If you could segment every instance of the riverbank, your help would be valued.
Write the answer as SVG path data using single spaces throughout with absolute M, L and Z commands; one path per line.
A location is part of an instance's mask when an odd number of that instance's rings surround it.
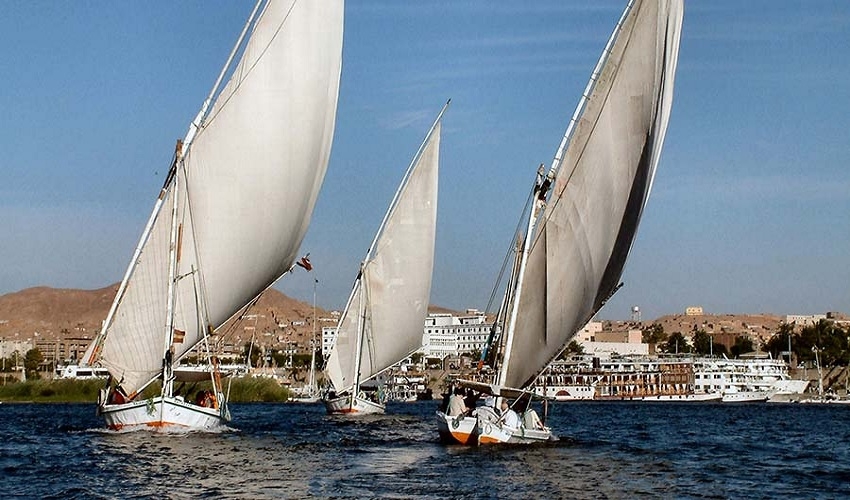
M 104 381 L 99 379 L 86 380 L 59 379 L 55 380 L 33 380 L 8 384 L 0 386 L 0 402 L 5 403 L 95 403 L 100 389 L 104 386 Z M 225 391 L 229 391 L 229 401 L 237 403 L 264 402 L 283 402 L 289 399 L 289 390 L 268 378 L 242 377 L 224 381 Z M 182 388 L 187 394 L 202 390 L 210 389 L 210 382 L 204 382 Z M 160 384 L 154 383 L 142 393 L 142 397 L 146 398 L 160 392 Z

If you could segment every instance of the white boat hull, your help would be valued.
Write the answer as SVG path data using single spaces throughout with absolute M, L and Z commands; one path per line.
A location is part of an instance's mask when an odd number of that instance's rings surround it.
M 299 396 L 293 397 L 288 399 L 288 402 L 296 403 L 310 404 L 320 402 L 321 398 L 317 396 Z
M 99 406 L 99 413 L 104 419 L 108 427 L 113 430 L 128 430 L 147 429 L 168 431 L 169 430 L 213 430 L 222 426 L 230 421 L 229 413 L 226 408 L 212 408 L 199 406 L 185 402 L 180 398 L 159 396 L 146 400 L 140 400 L 122 404 L 106 404 Z
M 741 391 L 737 392 L 727 392 L 722 394 L 722 402 L 727 403 L 759 402 L 767 401 L 770 396 L 769 393 L 762 391 Z
M 511 429 L 504 427 L 492 409 L 487 408 L 474 411 L 472 416 L 449 416 L 439 410 L 436 414 L 439 434 L 442 442 L 452 444 L 476 445 L 491 444 L 524 444 L 539 443 L 556 440 L 547 426 L 540 429 L 528 429 L 522 426 L 518 429 Z
M 802 404 L 834 404 L 839 405 L 846 404 L 850 404 L 850 399 L 846 398 L 848 397 L 843 398 L 833 395 L 826 395 L 822 396 L 814 395 L 816 396 L 808 397 L 794 401 Z
M 383 414 L 385 411 L 385 406 L 379 403 L 363 398 L 355 397 L 353 403 L 351 396 L 345 396 L 323 400 L 328 414 Z
M 803 394 L 809 386 L 809 380 L 787 379 L 788 380 L 778 380 L 773 383 L 772 389 L 775 394 Z
M 669 395 L 647 396 L 640 398 L 641 401 L 654 402 L 702 402 L 721 401 L 723 397 L 721 393 L 689 393 L 691 394 L 673 395 Z

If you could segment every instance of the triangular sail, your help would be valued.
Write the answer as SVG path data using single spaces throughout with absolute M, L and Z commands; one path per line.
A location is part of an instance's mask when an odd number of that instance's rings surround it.
M 510 348 L 510 361 L 501 384 L 512 387 L 526 387 L 564 347 L 572 337 L 600 308 L 617 286 L 651 187 L 670 114 L 683 13 L 682 0 L 634 0 L 612 40 L 611 47 L 574 130 L 562 160 L 552 166 L 557 172 L 557 180 L 529 253 L 518 303 L 514 304 L 518 312 Z
M 429 301 L 433 265 L 436 222 L 440 135 L 441 129 L 439 117 L 397 196 L 395 205 L 390 208 L 383 227 L 368 254 L 339 325 L 335 343 L 327 363 L 327 373 L 336 391 L 341 392 L 350 389 L 357 381 L 358 333 L 361 328 L 363 333 L 360 350 L 360 382 L 365 381 L 390 367 L 421 346 L 422 331 Z
M 208 327 L 217 328 L 270 285 L 292 266 L 309 222 L 326 170 L 333 136 L 341 66 L 343 18 L 343 0 L 301 1 L 270 1 L 264 6 L 238 63 L 193 140 L 179 169 L 182 195 L 178 195 L 178 257 L 174 323 L 176 360 L 203 339 Z M 166 346 L 166 320 L 161 314 L 168 303 L 161 274 L 167 275 L 168 233 L 171 228 L 170 211 L 162 208 L 140 253 L 141 257 L 129 276 L 125 294 L 117 298 L 114 317 L 105 327 L 101 361 L 121 383 L 126 392 L 134 393 L 159 374 Z

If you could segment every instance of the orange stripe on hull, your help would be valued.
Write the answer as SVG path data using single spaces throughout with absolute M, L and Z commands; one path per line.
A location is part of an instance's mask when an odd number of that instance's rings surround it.
M 496 444 L 502 442 L 499 440 L 488 436 L 482 435 L 480 436 L 479 437 L 479 443 L 482 444 Z
M 126 427 L 143 426 L 155 428 L 167 428 L 171 427 L 180 428 L 190 428 L 187 425 L 169 422 L 157 421 L 159 422 L 149 422 L 131 425 L 119 424 L 114 424 L 109 426 L 110 430 L 120 431 Z
M 470 439 L 472 434 L 466 433 L 451 431 L 451 436 L 461 444 L 475 444 L 474 441 Z
M 176 427 L 185 428 L 190 426 L 176 423 L 160 421 L 158 422 L 149 422 L 145 424 L 149 427 L 159 428 Z

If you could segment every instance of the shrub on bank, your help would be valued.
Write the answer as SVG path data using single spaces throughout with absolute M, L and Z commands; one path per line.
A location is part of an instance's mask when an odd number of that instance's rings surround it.
M 61 379 L 59 380 L 31 380 L 9 384 L 0 387 L 0 400 L 4 401 L 27 402 L 66 402 L 70 403 L 91 402 L 96 402 L 99 389 L 103 387 L 103 380 L 83 380 Z
M 90 380 L 58 379 L 56 380 L 30 380 L 23 382 L 10 383 L 0 386 L 0 401 L 50 403 L 96 403 L 99 390 L 104 386 L 104 380 L 96 379 Z M 283 402 L 289 398 L 289 391 L 270 378 L 243 377 L 231 380 L 223 379 L 225 393 L 230 383 L 230 402 Z M 180 387 L 178 393 L 186 393 L 187 400 L 191 400 L 196 391 L 211 389 L 211 382 L 204 382 Z M 150 398 L 160 393 L 161 387 L 160 382 L 154 382 L 142 392 L 142 398 Z

